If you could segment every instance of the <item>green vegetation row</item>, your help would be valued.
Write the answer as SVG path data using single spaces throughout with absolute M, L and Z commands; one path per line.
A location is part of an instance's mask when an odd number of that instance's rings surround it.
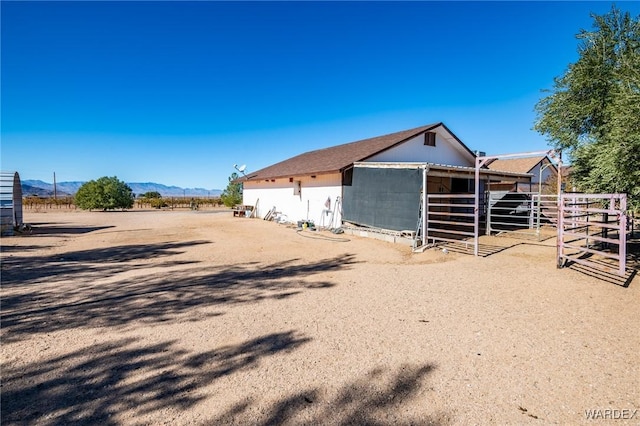
M 152 198 L 151 199 L 140 196 L 134 199 L 134 204 L 132 208 L 146 209 L 153 208 L 190 208 L 194 203 L 199 208 L 206 208 L 221 207 L 223 203 L 220 197 L 180 197 L 172 196 L 168 197 Z M 23 197 L 23 208 L 30 209 L 73 209 L 78 208 L 75 203 L 73 196 L 67 196 L 54 198 L 52 197 L 28 196 Z
M 232 180 L 238 176 L 231 176 L 229 186 L 232 191 L 227 188 L 220 197 L 162 197 L 158 191 L 151 191 L 135 197 L 130 187 L 124 182 L 115 177 L 109 177 L 105 176 L 85 183 L 80 187 L 74 197 L 68 196 L 57 198 L 33 196 L 23 197 L 23 207 L 30 209 L 43 207 L 48 208 L 56 207 L 77 208 L 84 210 L 100 210 L 104 211 L 118 209 L 127 210 L 135 207 L 140 208 L 188 208 L 195 210 L 205 207 L 218 207 L 224 204 L 229 207 L 242 202 L 241 184 L 233 183 Z M 228 196 L 231 191 L 232 196 Z

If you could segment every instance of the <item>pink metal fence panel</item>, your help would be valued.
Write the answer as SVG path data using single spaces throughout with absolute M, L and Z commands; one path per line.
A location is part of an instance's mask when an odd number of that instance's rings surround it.
M 557 260 L 559 269 L 567 262 L 573 262 L 599 270 L 624 276 L 626 267 L 626 239 L 627 227 L 626 206 L 627 202 L 626 194 L 561 194 L 559 201 L 558 215 Z

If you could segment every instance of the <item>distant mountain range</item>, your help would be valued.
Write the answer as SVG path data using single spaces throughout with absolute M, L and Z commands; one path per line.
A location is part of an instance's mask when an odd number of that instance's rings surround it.
M 156 191 L 164 197 L 171 196 L 193 196 L 195 197 L 218 196 L 223 192 L 219 189 L 187 188 L 183 188 L 175 186 L 168 186 L 161 184 L 149 182 L 142 183 L 132 182 L 128 182 L 127 184 L 136 196 L 148 192 Z M 22 192 L 24 196 L 35 195 L 43 197 L 53 196 L 54 192 L 54 186 L 52 184 L 38 180 L 21 180 Z M 65 182 L 60 182 L 56 184 L 56 192 L 58 196 L 63 196 L 74 195 L 77 191 L 85 182 L 75 181 L 69 181 Z

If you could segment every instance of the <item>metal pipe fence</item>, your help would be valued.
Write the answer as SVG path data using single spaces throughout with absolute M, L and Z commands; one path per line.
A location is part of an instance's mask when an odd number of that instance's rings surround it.
M 427 194 L 426 210 L 427 224 L 425 232 L 425 242 L 435 244 L 439 242 L 446 242 L 463 243 L 466 245 L 472 244 L 474 248 L 474 253 L 477 244 L 474 219 L 475 217 L 475 196 L 468 194 Z
M 624 276 L 626 268 L 626 239 L 627 233 L 626 194 L 561 194 L 559 202 L 557 256 L 558 268 L 565 266 L 567 262 L 572 262 L 603 271 Z
M 533 236 L 540 240 L 540 230 L 543 225 L 555 226 L 557 222 L 557 195 L 544 195 L 534 192 L 489 191 L 487 195 L 487 219 L 486 234 L 499 233 L 509 233 Z

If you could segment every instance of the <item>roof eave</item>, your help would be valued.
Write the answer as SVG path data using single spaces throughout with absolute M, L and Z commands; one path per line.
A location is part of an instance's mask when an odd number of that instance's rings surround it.
M 304 177 L 323 175 L 331 174 L 342 173 L 343 169 L 339 169 L 337 170 L 331 170 L 317 171 L 301 173 L 288 174 L 276 175 L 269 175 L 261 176 L 257 175 L 253 176 L 247 176 L 246 179 L 243 179 L 242 182 L 258 182 L 264 180 L 287 179 L 291 178 Z

